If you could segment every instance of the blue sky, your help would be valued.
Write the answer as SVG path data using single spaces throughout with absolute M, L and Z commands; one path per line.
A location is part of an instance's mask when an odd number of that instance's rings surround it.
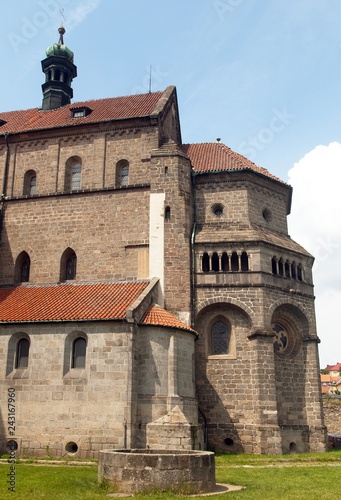
M 341 299 L 341 287 L 335 281 L 335 261 L 341 241 L 341 231 L 333 231 L 333 241 L 325 239 L 325 218 L 337 222 L 336 200 L 330 196 L 327 186 L 322 194 L 319 189 L 313 201 L 307 197 L 306 181 L 309 177 L 309 193 L 315 193 L 321 174 L 340 180 L 339 161 L 330 161 L 330 151 L 338 158 L 339 150 L 327 148 L 340 140 L 341 1 L 337 0 L 302 0 L 289 2 L 282 0 L 31 0 L 15 0 L 1 4 L 2 63 L 6 70 L 0 82 L 0 109 L 4 111 L 41 106 L 41 85 L 44 80 L 40 62 L 45 56 L 45 48 L 59 39 L 57 29 L 61 22 L 60 9 L 64 9 L 65 43 L 74 51 L 78 74 L 73 84 L 75 101 L 145 92 L 149 85 L 149 69 L 152 65 L 152 90 L 162 90 L 172 84 L 177 86 L 182 128 L 183 142 L 211 142 L 219 138 L 231 148 L 247 156 L 285 181 L 289 179 L 294 188 L 293 215 L 288 219 L 293 235 L 299 242 L 306 241 L 308 250 L 314 253 L 319 245 L 333 247 L 316 272 L 316 295 L 331 294 L 337 308 Z M 321 365 L 341 361 L 341 333 L 335 334 L 336 315 L 317 303 L 319 334 L 321 338 Z M 307 155 L 324 144 L 326 156 Z M 332 285 L 321 277 L 328 275 L 327 268 L 334 271 Z M 311 202 L 319 208 L 313 222 L 311 218 Z M 295 208 L 296 189 L 300 196 L 300 209 Z

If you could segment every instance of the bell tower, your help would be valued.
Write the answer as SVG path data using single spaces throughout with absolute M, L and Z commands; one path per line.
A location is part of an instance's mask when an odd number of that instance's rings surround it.
M 52 45 L 46 49 L 46 57 L 42 62 L 42 70 L 45 74 L 45 82 L 42 86 L 43 97 L 42 106 L 42 110 L 50 110 L 55 109 L 70 103 L 73 96 L 73 91 L 71 87 L 72 80 L 77 76 L 77 68 L 73 63 L 74 54 L 64 43 L 63 36 L 65 33 L 65 29 L 62 25 L 58 30 L 60 35 L 58 43 Z

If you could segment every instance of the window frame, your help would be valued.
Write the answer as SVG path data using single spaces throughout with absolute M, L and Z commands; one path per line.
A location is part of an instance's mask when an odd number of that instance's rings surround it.
M 31 260 L 29 255 L 26 251 L 22 251 L 17 257 L 15 262 L 14 271 L 14 282 L 17 283 L 28 283 L 30 278 L 31 266 Z M 27 264 L 26 276 L 24 276 L 23 272 L 23 268 L 24 264 Z
M 129 161 L 125 159 L 120 159 L 116 164 L 116 187 L 118 188 L 123 187 L 127 187 L 129 184 L 129 179 L 130 165 Z
M 237 359 L 236 350 L 236 344 L 235 329 L 234 325 L 229 317 L 222 313 L 218 312 L 211 316 L 206 326 L 206 339 L 207 359 L 212 360 Z M 223 323 L 227 329 L 228 341 L 228 347 L 226 353 L 215 354 L 214 351 L 212 335 L 212 331 L 215 325 L 220 322 Z
M 37 174 L 35 170 L 31 169 L 25 172 L 24 176 L 23 191 L 23 195 L 26 196 L 32 196 L 36 195 L 37 179 Z M 32 183 L 33 178 L 34 180 L 34 186 Z
M 83 165 L 81 157 L 77 156 L 72 156 L 68 158 L 65 164 L 64 190 L 64 191 L 69 193 L 76 192 L 81 190 L 82 176 L 82 169 Z
M 211 344 L 211 356 L 224 355 L 229 355 L 230 339 L 231 336 L 230 331 L 230 325 L 225 324 L 228 323 L 221 318 L 217 318 L 217 321 L 214 322 L 211 328 L 210 332 L 211 340 L 210 338 Z M 217 338 L 217 336 L 220 332 L 217 330 L 222 327 L 225 329 L 223 342 L 226 343 L 226 350 L 222 350 L 218 345 L 223 341 Z
M 72 248 L 68 247 L 63 253 L 60 260 L 60 282 L 65 282 L 75 280 L 77 276 L 77 254 Z M 71 270 L 73 271 L 71 275 Z

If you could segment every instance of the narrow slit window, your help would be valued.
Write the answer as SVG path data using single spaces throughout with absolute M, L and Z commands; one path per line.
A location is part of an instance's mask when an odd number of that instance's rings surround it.
M 126 186 L 128 185 L 129 167 L 128 165 L 123 165 L 121 168 L 121 186 Z
M 29 258 L 24 259 L 21 266 L 21 281 L 22 283 L 29 282 L 30 266 L 30 262 Z
M 77 266 L 77 257 L 75 252 L 71 248 L 67 248 L 64 252 L 61 258 L 60 267 L 60 281 L 73 280 L 76 278 Z
M 20 339 L 17 345 L 16 361 L 15 366 L 17 368 L 26 368 L 28 367 L 29 347 L 29 340 L 25 338 L 21 338 L 23 339 Z
M 73 344 L 72 357 L 72 368 L 85 368 L 86 356 L 86 340 L 82 337 L 80 337 L 76 339 L 75 340 Z
M 81 187 L 81 165 L 77 163 L 78 164 L 76 164 L 72 166 L 71 183 L 71 189 L 72 191 L 76 191 L 80 189 Z

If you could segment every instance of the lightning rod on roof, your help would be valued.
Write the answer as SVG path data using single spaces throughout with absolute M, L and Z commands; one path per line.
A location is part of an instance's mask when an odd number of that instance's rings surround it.
M 61 15 L 62 19 L 61 24 L 61 26 L 63 26 L 63 22 L 67 22 L 66 21 L 64 14 L 64 9 L 59 9 L 59 11 Z
M 152 65 L 150 65 L 150 70 L 149 85 L 149 93 L 151 93 L 151 89 L 152 81 L 151 83 L 152 77 Z

